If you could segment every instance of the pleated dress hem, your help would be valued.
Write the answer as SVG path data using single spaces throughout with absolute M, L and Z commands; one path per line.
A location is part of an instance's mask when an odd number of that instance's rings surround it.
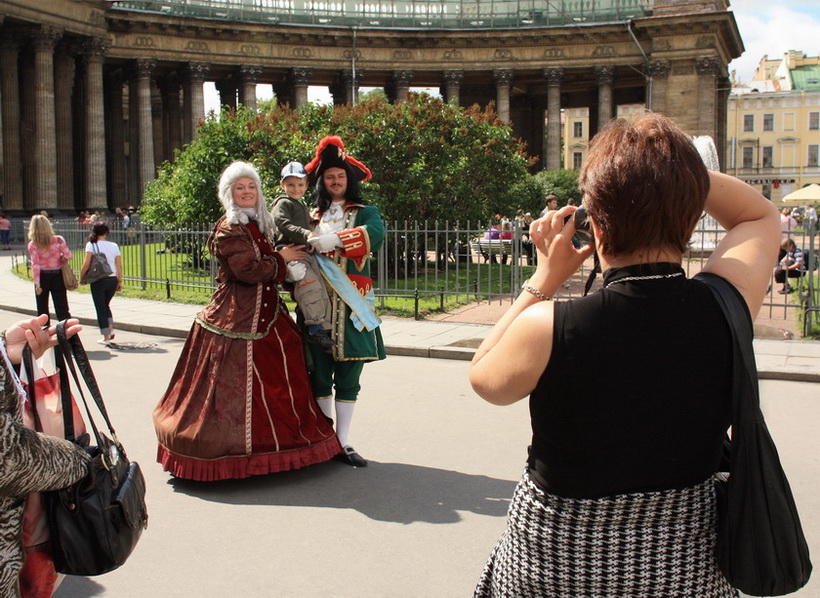
M 216 481 L 228 479 L 241 479 L 257 475 L 263 475 L 302 468 L 329 460 L 342 451 L 338 438 L 334 435 L 326 440 L 304 447 L 284 451 L 246 455 L 228 456 L 212 459 L 200 459 L 174 453 L 162 445 L 158 446 L 157 460 L 162 466 L 164 471 L 170 472 L 174 477 L 198 481 Z

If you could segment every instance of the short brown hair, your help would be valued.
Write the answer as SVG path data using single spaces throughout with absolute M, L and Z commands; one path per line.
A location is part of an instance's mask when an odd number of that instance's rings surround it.
M 668 117 L 649 112 L 631 125 L 622 119 L 611 121 L 593 138 L 587 158 L 581 170 L 579 184 L 585 207 L 600 229 L 602 252 L 611 255 L 627 254 L 642 249 L 673 249 L 684 253 L 695 226 L 703 211 L 709 188 L 708 172 L 690 137 Z

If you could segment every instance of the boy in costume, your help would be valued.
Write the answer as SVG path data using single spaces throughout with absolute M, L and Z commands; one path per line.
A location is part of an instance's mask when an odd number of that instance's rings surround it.
M 317 345 L 325 351 L 330 352 L 334 344 L 330 334 L 330 301 L 320 272 L 315 257 L 311 256 L 307 259 L 287 263 L 288 273 L 286 281 L 293 283 L 293 296 L 304 318 L 307 329 L 307 340 Z M 309 237 L 314 236 L 311 230 L 311 219 L 308 207 L 301 201 L 307 189 L 307 173 L 300 162 L 289 162 L 281 171 L 280 185 L 283 191 L 274 201 L 271 213 L 278 232 L 276 239 L 277 249 L 287 244 L 307 245 Z

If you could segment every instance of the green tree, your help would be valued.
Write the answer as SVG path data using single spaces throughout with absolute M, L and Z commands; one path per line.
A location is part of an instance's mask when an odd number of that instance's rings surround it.
M 480 221 L 499 211 L 511 216 L 522 202 L 515 189 L 532 177 L 526 172 L 532 161 L 524 152 L 523 144 L 511 136 L 509 128 L 498 121 L 492 109 L 458 108 L 426 94 L 411 94 L 407 101 L 390 105 L 381 94 L 372 94 L 356 106 L 332 106 L 308 104 L 297 112 L 281 105 L 257 114 L 242 109 L 208 117 L 195 138 L 172 162 L 163 165 L 156 180 L 147 187 L 141 210 L 145 221 L 170 226 L 213 220 L 222 212 L 215 192 L 219 174 L 231 161 L 239 159 L 253 162 L 259 170 L 267 196 L 275 195 L 281 166 L 292 159 L 306 163 L 312 158 L 317 141 L 327 134 L 341 135 L 350 154 L 364 162 L 374 173 L 373 181 L 363 184 L 364 197 L 381 208 L 386 220 Z
M 559 206 L 566 205 L 569 198 L 574 198 L 579 206 L 581 197 L 578 186 L 579 176 L 579 170 L 562 170 L 542 171 L 536 174 L 535 178 L 542 188 L 543 194 L 540 201 L 539 213 L 544 207 L 544 196 L 550 194 L 556 195 L 559 199 Z

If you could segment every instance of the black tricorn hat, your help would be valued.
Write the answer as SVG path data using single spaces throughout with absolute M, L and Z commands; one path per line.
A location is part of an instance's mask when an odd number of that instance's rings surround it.
M 370 179 L 372 175 L 370 170 L 362 163 L 347 154 L 342 139 L 338 136 L 326 136 L 318 144 L 314 158 L 304 167 L 310 176 L 312 181 L 316 181 L 326 169 L 334 167 L 345 169 L 351 180 L 358 182 Z

